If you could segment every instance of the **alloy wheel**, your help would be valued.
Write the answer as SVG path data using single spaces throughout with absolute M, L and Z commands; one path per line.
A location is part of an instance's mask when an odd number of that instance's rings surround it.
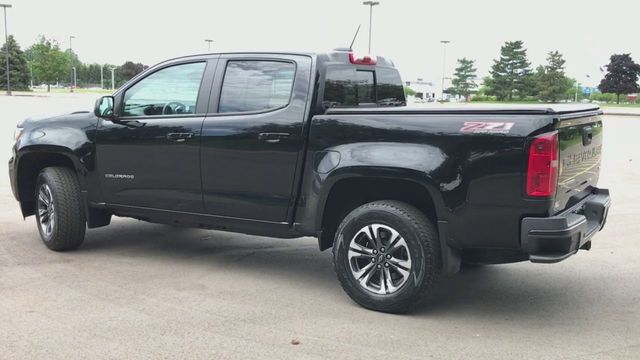
M 396 292 L 408 281 L 412 264 L 410 252 L 406 242 L 398 231 L 386 225 L 378 224 L 370 224 L 359 230 L 349 243 L 348 260 L 352 275 L 362 288 L 380 295 L 388 295 Z
M 50 187 L 46 183 L 41 185 L 38 191 L 37 200 L 37 207 L 39 223 L 40 228 L 42 232 L 46 237 L 50 237 L 54 230 L 55 226 L 56 219 L 55 208 L 54 204 L 53 197 Z

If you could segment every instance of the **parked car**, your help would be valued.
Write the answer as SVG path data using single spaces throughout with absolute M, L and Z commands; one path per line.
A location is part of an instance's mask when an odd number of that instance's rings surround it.
M 562 106 L 407 108 L 400 74 L 385 57 L 359 57 L 345 50 L 326 53 L 230 53 L 184 57 L 166 61 L 143 72 L 114 93 L 97 100 L 95 110 L 42 119 L 27 119 L 18 124 L 9 168 L 12 189 L 25 217 L 35 215 L 40 236 L 49 249 L 62 252 L 80 247 L 87 229 L 108 225 L 113 215 L 153 222 L 286 238 L 316 236 L 320 250 L 333 249 L 334 267 L 340 283 L 349 296 L 363 307 L 386 312 L 406 312 L 430 292 L 437 277 L 457 273 L 462 263 L 557 262 L 591 246 L 593 236 L 604 227 L 610 202 L 608 190 L 597 188 L 602 146 L 602 112 L 594 105 Z

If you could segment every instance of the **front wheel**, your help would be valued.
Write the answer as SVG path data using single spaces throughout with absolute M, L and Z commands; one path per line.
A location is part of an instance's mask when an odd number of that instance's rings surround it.
M 62 167 L 50 167 L 42 170 L 38 176 L 35 189 L 36 219 L 41 239 L 48 248 L 55 251 L 64 251 L 76 249 L 81 245 L 84 239 L 86 227 L 86 218 L 82 203 L 80 187 L 77 177 L 71 169 Z
M 358 207 L 344 218 L 337 231 L 333 250 L 335 271 L 343 288 L 352 299 L 364 307 L 379 311 L 394 313 L 407 312 L 421 300 L 429 292 L 440 269 L 441 260 L 439 241 L 434 225 L 422 212 L 410 205 L 395 201 L 377 201 Z

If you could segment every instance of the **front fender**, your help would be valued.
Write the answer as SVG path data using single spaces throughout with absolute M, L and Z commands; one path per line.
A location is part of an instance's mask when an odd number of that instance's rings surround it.
M 66 126 L 56 126 L 52 124 L 48 126 L 39 126 L 26 129 L 14 146 L 14 153 L 9 165 L 12 188 L 17 199 L 21 200 L 26 191 L 19 188 L 25 184 L 31 184 L 39 171 L 44 167 L 49 166 L 72 165 L 77 174 L 82 191 L 87 189 L 87 177 L 95 167 L 95 146 L 84 129 Z
M 52 153 L 64 155 L 72 161 L 77 172 L 84 175 L 89 169 L 93 169 L 95 165 L 94 161 L 95 147 L 85 130 L 72 127 L 63 126 L 59 127 L 46 126 L 44 127 L 37 127 L 25 132 L 16 145 L 16 158 L 19 163 L 21 157 L 27 154 L 40 153 Z

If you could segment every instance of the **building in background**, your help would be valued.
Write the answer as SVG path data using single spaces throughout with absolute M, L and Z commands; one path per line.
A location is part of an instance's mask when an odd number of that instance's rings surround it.
M 424 80 L 419 78 L 414 81 L 405 81 L 405 86 L 411 88 L 415 93 L 412 99 L 408 99 L 409 101 L 420 102 L 432 102 L 436 100 L 436 88 L 433 82 Z

